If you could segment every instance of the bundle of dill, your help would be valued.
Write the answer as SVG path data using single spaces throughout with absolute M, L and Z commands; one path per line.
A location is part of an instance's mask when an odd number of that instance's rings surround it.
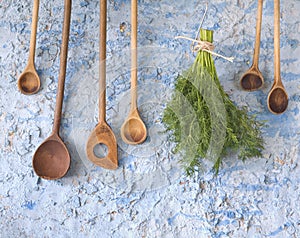
M 199 171 L 203 166 L 204 158 L 213 162 L 214 166 L 215 172 L 218 173 L 222 160 L 231 150 L 238 154 L 238 158 L 244 160 L 251 157 L 260 156 L 263 149 L 264 145 L 260 130 L 264 124 L 256 120 L 255 116 L 248 115 L 246 107 L 238 108 L 231 100 L 228 95 L 224 90 L 219 81 L 213 59 L 210 53 L 200 50 L 193 64 L 189 69 L 177 77 L 175 84 L 175 90 L 169 103 L 168 101 L 163 117 L 163 122 L 167 130 L 171 132 L 172 136 L 172 140 L 176 143 L 175 153 L 179 152 L 183 155 L 181 161 L 185 168 L 187 174 L 192 175 L 195 171 Z M 213 31 L 201 29 L 200 34 L 201 41 L 213 42 Z

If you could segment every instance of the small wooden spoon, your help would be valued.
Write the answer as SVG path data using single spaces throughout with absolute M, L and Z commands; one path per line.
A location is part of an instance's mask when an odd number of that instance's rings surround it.
M 131 20 L 132 24 L 131 35 L 131 62 L 132 66 L 131 73 L 131 106 L 129 116 L 123 124 L 121 128 L 121 136 L 124 142 L 128 144 L 140 144 L 146 139 L 147 135 L 147 131 L 146 127 L 141 118 L 138 111 L 137 104 L 137 0 L 131 0 Z
M 67 60 L 68 44 L 70 24 L 71 10 L 71 0 L 65 0 L 64 21 L 62 39 L 61 53 L 60 58 L 60 70 L 59 74 L 57 94 L 56 99 L 56 104 L 53 128 L 52 133 L 39 147 L 36 151 L 33 158 L 33 167 L 36 174 L 42 178 L 52 180 L 60 178 L 64 176 L 67 172 L 69 168 L 70 164 L 70 156 L 68 150 L 62 140 L 59 136 L 59 131 L 61 118 L 64 90 Z
M 30 49 L 28 61 L 27 65 L 23 72 L 19 77 L 17 84 L 20 91 L 22 93 L 26 95 L 29 95 L 37 93 L 40 87 L 40 79 L 36 71 L 34 63 L 35 54 L 36 40 L 37 24 L 38 20 L 39 0 L 34 0 L 33 10 L 32 21 L 32 26 L 30 44 Z
M 256 29 L 256 36 L 254 53 L 253 58 L 253 63 L 251 67 L 245 73 L 241 78 L 240 80 L 240 84 L 243 89 L 247 91 L 254 91 L 262 87 L 264 80 L 262 74 L 259 69 L 258 65 L 259 61 L 260 48 L 261 28 L 262 20 L 262 16 L 263 0 L 258 0 L 257 18 Z
M 99 123 L 91 133 L 86 146 L 86 150 L 88 159 L 95 164 L 104 168 L 109 169 L 118 169 L 117 144 L 116 139 L 114 134 L 110 127 L 106 121 L 106 36 L 107 14 L 107 0 L 101 0 L 100 5 L 100 64 L 99 66 L 100 70 L 99 91 L 100 89 L 99 100 Z M 94 150 L 96 146 L 102 144 L 107 147 L 108 151 L 107 155 L 103 158 L 100 158 L 96 155 Z
M 280 73 L 280 4 L 279 0 L 274 0 L 274 68 L 275 66 L 274 73 L 274 82 L 268 96 L 268 107 L 271 112 L 275 114 L 280 114 L 284 112 L 287 108 L 288 106 L 288 95 L 282 83 Z

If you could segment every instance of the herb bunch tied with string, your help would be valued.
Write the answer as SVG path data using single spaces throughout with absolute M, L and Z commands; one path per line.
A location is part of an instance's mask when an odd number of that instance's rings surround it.
M 171 132 L 171 139 L 176 143 L 175 153 L 180 152 L 182 156 L 181 161 L 188 175 L 193 175 L 195 171 L 199 171 L 203 166 L 204 160 L 212 162 L 215 172 L 218 173 L 222 160 L 230 152 L 234 152 L 238 154 L 238 158 L 242 160 L 252 157 L 260 156 L 264 147 L 264 142 L 261 134 L 261 130 L 263 123 L 258 121 L 254 115 L 249 115 L 246 107 L 238 108 L 224 90 L 219 81 L 214 63 L 209 45 L 213 42 L 213 31 L 201 29 L 199 45 L 206 41 L 207 45 L 201 45 L 194 62 L 192 66 L 178 76 L 175 82 L 175 89 L 171 99 L 167 104 L 163 116 L 163 122 L 167 130 Z

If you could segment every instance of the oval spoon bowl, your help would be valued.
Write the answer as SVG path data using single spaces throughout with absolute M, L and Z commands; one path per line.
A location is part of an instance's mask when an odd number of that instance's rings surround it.
M 123 141 L 128 144 L 135 145 L 144 142 L 147 136 L 147 131 L 146 127 L 144 123 L 141 119 L 138 114 L 138 113 L 137 109 L 133 114 L 131 114 L 123 124 L 121 128 L 121 136 Z
M 264 82 L 264 79 L 261 73 L 258 69 L 254 68 L 250 68 L 241 78 L 240 83 L 242 88 L 247 91 L 254 91 L 259 89 L 263 86 Z
M 32 164 L 35 172 L 38 176 L 45 179 L 52 180 L 58 179 L 64 176 L 67 172 L 70 166 L 70 156 L 68 150 L 63 142 L 58 135 L 54 134 L 49 137 L 39 146 L 34 155 Z
M 281 114 L 286 111 L 286 110 L 288 106 L 288 96 L 286 90 L 282 87 L 278 86 L 273 88 L 272 89 L 268 96 L 268 107 L 271 112 L 275 114 Z
M 40 79 L 36 71 L 34 70 L 25 70 L 20 76 L 18 80 L 18 87 L 20 91 L 24 94 L 29 95 L 34 94 L 38 92 L 40 87 Z

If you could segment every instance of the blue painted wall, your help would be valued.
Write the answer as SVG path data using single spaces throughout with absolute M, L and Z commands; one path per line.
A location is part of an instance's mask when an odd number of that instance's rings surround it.
M 107 118 L 118 139 L 120 167 L 117 171 L 107 171 L 93 166 L 85 156 L 85 144 L 90 133 L 97 123 L 98 78 L 99 2 L 90 0 L 74 0 L 73 5 L 65 96 L 61 134 L 72 156 L 72 165 L 66 177 L 56 181 L 41 180 L 34 174 L 31 163 L 33 153 L 39 144 L 49 135 L 51 130 L 58 74 L 63 10 L 63 1 L 41 1 L 35 64 L 41 79 L 42 86 L 40 92 L 33 96 L 20 95 L 15 82 L 27 63 L 31 23 L 32 0 L 17 1 L 1 0 L 0 5 L 0 88 L 0 223 L 1 237 L 212 237 L 300 237 L 299 190 L 299 99 L 300 79 L 299 56 L 300 23 L 299 19 L 300 1 L 286 0 L 281 2 L 281 74 L 290 98 L 288 111 L 280 116 L 274 116 L 268 111 L 266 102 L 273 78 L 273 0 L 264 0 L 260 68 L 265 77 L 265 85 L 262 90 L 252 93 L 243 92 L 239 86 L 239 78 L 251 65 L 254 39 L 257 1 L 225 1 L 217 0 L 211 1 L 204 27 L 214 30 L 216 52 L 236 58 L 233 64 L 217 57 L 215 61 L 221 83 L 238 106 L 248 106 L 250 113 L 256 113 L 259 119 L 268 121 L 262 133 L 266 143 L 262 158 L 252 158 L 243 163 L 233 155 L 225 159 L 218 177 L 208 172 L 188 178 L 178 163 L 180 156 L 172 154 L 173 144 L 169 142 L 161 122 L 162 113 L 166 102 L 171 95 L 175 77 L 193 62 L 194 57 L 190 50 L 190 42 L 175 40 L 176 35 L 195 36 L 206 2 L 198 1 L 161 1 L 147 0 L 139 1 L 139 29 L 138 34 L 139 56 L 139 103 L 142 116 L 149 130 L 149 137 L 144 145 L 128 146 L 121 141 L 119 129 L 129 112 L 130 62 L 130 0 L 108 0 Z

